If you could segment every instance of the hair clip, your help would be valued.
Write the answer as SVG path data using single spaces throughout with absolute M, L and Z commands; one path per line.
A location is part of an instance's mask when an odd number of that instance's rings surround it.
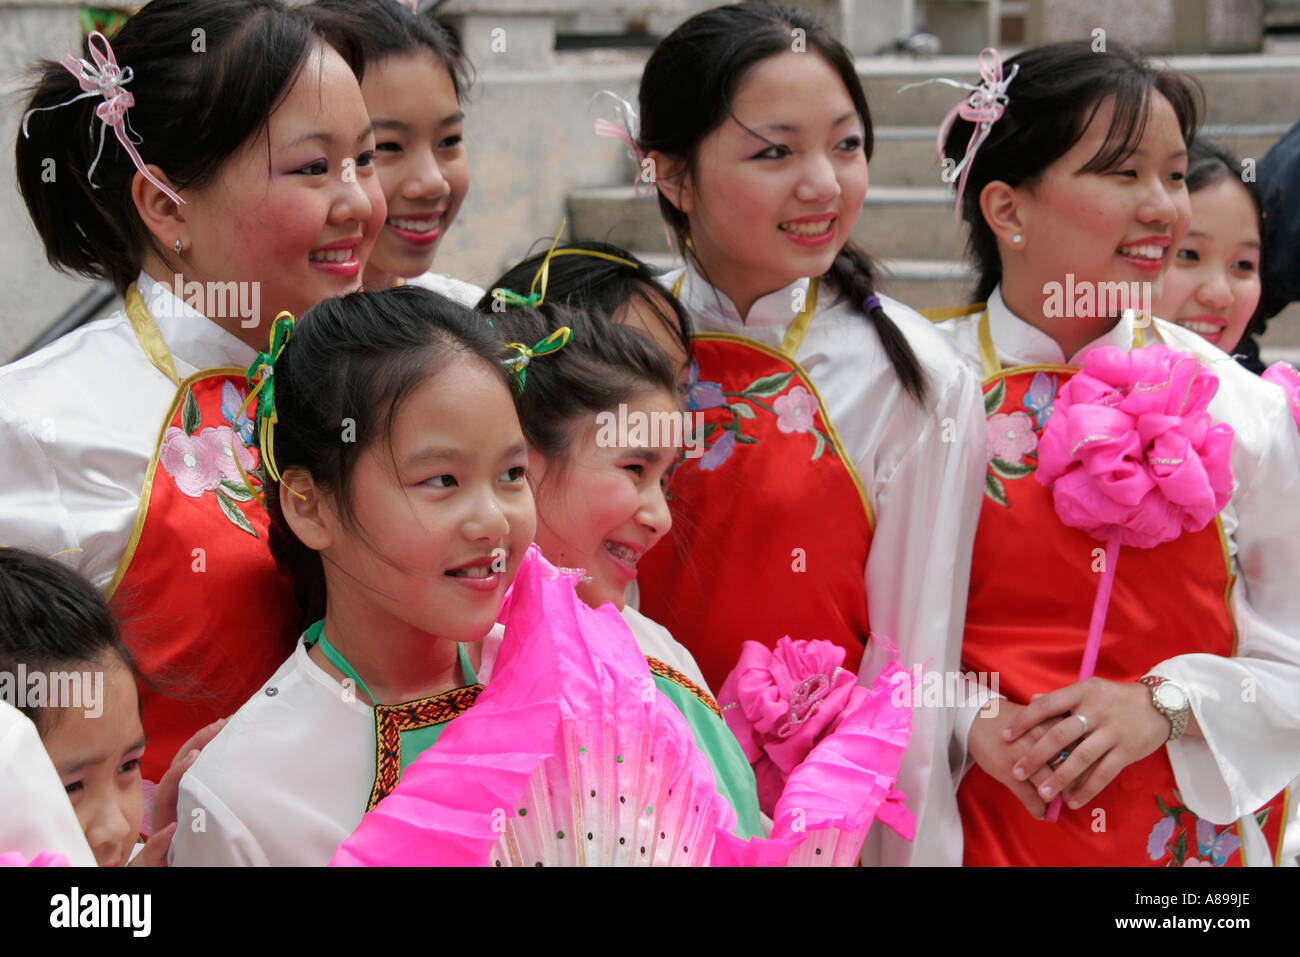
M 978 86 L 947 78 L 939 77 L 903 86 L 898 92 L 932 83 L 939 83 L 971 91 L 969 96 L 951 109 L 940 124 L 937 136 L 937 148 L 940 160 L 944 160 L 944 145 L 949 129 L 958 116 L 971 122 L 975 126 L 962 159 L 947 176 L 958 178 L 954 209 L 954 219 L 960 219 L 961 203 L 968 175 L 978 150 L 990 134 L 994 123 L 1001 119 L 1009 102 L 1007 89 L 1018 73 L 1020 64 L 1014 64 L 1009 75 L 1004 78 L 1002 59 L 995 48 L 986 48 L 979 53 L 978 67 L 982 82 Z M 991 56 L 991 62 L 986 64 L 985 54 Z
M 639 119 L 636 110 L 627 100 L 610 90 L 601 90 L 591 99 L 593 104 L 600 96 L 609 96 L 614 100 L 622 121 L 621 125 L 602 118 L 596 118 L 593 128 L 596 136 L 617 139 L 629 147 L 629 155 L 636 165 L 632 186 L 636 197 L 643 198 L 653 195 L 657 189 L 653 176 L 648 181 L 645 177 L 646 155 L 636 142 L 639 130 Z M 667 246 L 671 250 L 673 246 L 668 226 L 665 221 L 664 233 Z
M 243 412 L 257 399 L 255 416 L 258 426 L 259 448 L 269 477 L 277 482 L 282 482 L 282 477 L 274 460 L 274 427 L 278 420 L 274 394 L 274 366 L 283 352 L 292 334 L 295 321 L 291 313 L 282 310 L 276 317 L 272 325 L 267 352 L 259 352 L 248 368 L 247 380 L 250 390 L 239 412 Z M 302 494 L 289 487 L 291 491 L 303 498 Z
M 123 87 L 133 79 L 131 67 L 119 67 L 109 42 L 100 31 L 92 31 L 87 38 L 87 46 L 94 65 L 72 54 L 67 54 L 61 63 L 76 79 L 84 92 L 64 102 L 27 111 L 22 120 L 23 137 L 28 137 L 28 120 L 33 113 L 61 108 L 88 97 L 102 96 L 105 101 L 95 108 L 95 114 L 101 121 L 98 147 L 86 179 L 94 189 L 100 188 L 93 182 L 93 175 L 102 154 L 105 130 L 110 127 L 140 173 L 176 203 L 183 204 L 184 200 L 147 170 L 134 144 L 143 140 L 132 128 L 128 136 L 129 122 L 126 111 L 135 104 L 133 95 Z M 95 47 L 96 38 L 103 46 L 103 53 Z
M 569 343 L 573 337 L 572 328 L 563 325 L 531 348 L 522 343 L 516 342 L 507 343 L 505 348 L 514 350 L 519 354 L 503 361 L 515 384 L 517 394 L 522 395 L 526 382 L 527 368 L 533 358 L 557 352 Z
M 571 255 L 581 255 L 608 261 L 623 265 L 637 271 L 640 267 L 637 263 L 625 258 L 595 250 L 589 250 L 578 248 L 556 248 L 567 224 L 567 216 L 562 223 L 547 253 L 534 276 L 527 296 L 502 287 L 494 288 L 491 292 L 492 298 L 496 301 L 523 308 L 535 308 L 544 302 L 549 278 L 549 269 L 551 260 L 558 256 Z

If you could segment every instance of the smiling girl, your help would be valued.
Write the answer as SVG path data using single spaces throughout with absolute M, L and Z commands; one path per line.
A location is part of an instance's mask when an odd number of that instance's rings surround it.
M 378 291 L 408 279 L 472 306 L 483 293 L 477 286 L 431 272 L 433 261 L 469 190 L 470 176 L 460 101 L 469 81 L 469 69 L 453 36 L 430 17 L 419 15 L 395 0 L 318 0 L 303 9 L 329 41 L 345 52 L 358 78 L 377 135 L 375 165 L 389 212 L 364 271 L 364 289 Z
M 763 836 L 754 774 L 693 657 L 667 630 L 626 603 L 625 594 L 637 578 L 639 562 L 668 532 L 673 524 L 666 499 L 669 480 L 681 457 L 683 438 L 691 429 L 680 390 L 682 365 L 639 328 L 646 319 L 662 335 L 669 319 L 637 315 L 659 297 L 644 265 L 623 255 L 618 262 L 588 254 L 599 250 L 562 246 L 546 265 L 560 274 L 550 277 L 547 294 L 557 297 L 537 308 L 493 313 L 493 326 L 508 339 L 531 344 L 545 340 L 554 330 L 567 326 L 571 335 L 564 348 L 531 361 L 519 399 L 520 420 L 530 448 L 530 480 L 537 506 L 537 543 L 547 559 L 558 566 L 584 569 L 577 595 L 594 608 L 608 601 L 619 609 L 648 661 L 656 684 L 687 720 L 723 794 L 737 813 L 739 837 Z M 494 288 L 525 288 L 540 264 L 531 260 L 510 271 Z M 581 279 L 584 274 L 603 277 L 599 293 Z M 601 309 L 592 299 L 603 299 L 614 308 Z M 610 287 L 623 290 L 621 303 Z
M 173 864 L 324 865 L 366 812 L 393 789 L 405 767 L 436 740 L 446 723 L 471 706 L 479 691 L 480 639 L 488 634 L 534 531 L 533 499 L 525 476 L 528 456 L 501 360 L 501 346 L 479 316 L 427 290 L 405 287 L 321 302 L 296 324 L 284 319 L 278 346 L 262 368 L 259 416 L 277 418 L 262 452 L 281 470 L 267 492 L 274 522 L 270 546 L 283 566 L 291 571 L 312 621 L 293 653 L 207 748 L 182 781 L 178 813 L 186 820 L 201 810 L 206 830 L 184 829 L 173 844 Z
M 1156 314 L 1196 333 L 1230 354 L 1245 334 L 1260 299 L 1263 225 L 1263 201 L 1254 182 L 1244 182 L 1238 174 L 1240 166 L 1224 148 L 1200 139 L 1190 147 L 1186 183 L 1190 197 L 1191 219 L 1187 234 L 1174 253 L 1172 263 L 1164 277 L 1162 295 L 1155 308 Z
M 976 380 L 921 316 L 874 291 L 870 262 L 848 241 L 862 211 L 872 142 L 871 116 L 850 54 L 804 12 L 761 2 L 709 10 L 690 19 L 661 42 L 647 64 L 640 86 L 641 147 L 654 162 L 661 211 L 685 250 L 688 267 L 665 277 L 665 287 L 688 308 L 696 327 L 689 407 L 704 413 L 707 435 L 703 456 L 683 464 L 674 481 L 674 532 L 640 562 L 641 610 L 668 628 L 694 655 L 709 682 L 719 687 L 748 639 L 773 647 L 782 636 L 829 639 L 847 650 L 845 666 L 871 680 L 887 662 L 884 643 L 868 642 L 872 631 L 898 643 L 904 666 L 955 672 L 978 499 L 981 441 Z M 949 760 L 950 714 L 933 707 L 918 711 L 899 783 L 919 818 L 915 843 L 868 836 L 864 860 L 951 864 L 953 789 Z
M 158 781 L 167 759 L 195 731 L 236 708 L 280 662 L 298 628 L 291 590 L 266 553 L 267 518 L 245 481 L 260 482 L 260 464 L 244 402 L 244 372 L 280 309 L 303 310 L 318 300 L 360 288 L 360 269 L 382 223 L 385 203 L 372 167 L 373 135 L 359 87 L 343 59 L 317 36 L 306 19 L 273 0 L 155 0 L 129 19 L 111 41 L 92 34 L 84 60 L 45 64 L 16 146 L 19 186 L 53 266 L 114 283 L 124 307 L 0 371 L 0 523 L 7 543 L 58 554 L 112 598 L 142 676 L 145 729 L 152 744 L 142 763 L 146 780 Z M 121 140 L 96 111 L 112 119 L 127 107 Z
M 1114 45 L 1100 54 L 1083 42 L 1035 47 L 1004 64 L 1005 110 L 973 151 L 974 124 L 959 118 L 946 136 L 946 157 L 969 164 L 960 200 L 986 301 L 940 324 L 985 384 L 989 467 L 974 554 L 962 658 L 968 668 L 999 673 L 1005 701 L 968 725 L 972 767 L 959 792 L 967 864 L 1268 864 L 1284 814 L 1281 791 L 1300 769 L 1300 714 L 1294 691 L 1300 679 L 1300 596 L 1287 573 L 1300 561 L 1300 515 L 1287 505 L 1300 490 L 1300 447 L 1283 396 L 1185 328 L 1118 309 L 1057 310 L 1048 290 L 1070 277 L 1075 289 L 1153 284 L 1152 300 L 1188 229 L 1187 147 L 1197 125 L 1198 101 L 1190 82 Z M 1189 355 L 1218 382 L 1207 412 L 1214 422 L 1231 424 L 1232 495 L 1213 522 L 1151 548 L 1125 546 L 1108 572 L 1096 538 L 1061 521 L 1059 499 L 1033 473 L 1045 464 L 1050 443 L 1041 439 L 1063 391 L 1095 349 L 1115 346 L 1116 363 L 1144 344 Z M 1114 579 L 1093 677 L 1077 680 L 1102 571 Z M 1102 420 L 1074 448 L 1110 440 L 1113 418 Z M 1055 823 L 1039 821 L 1058 794 L 1065 802 Z M 1182 465 L 1187 452 L 1155 463 Z M 1161 383 L 1144 379 L 1137 386 L 1150 393 Z

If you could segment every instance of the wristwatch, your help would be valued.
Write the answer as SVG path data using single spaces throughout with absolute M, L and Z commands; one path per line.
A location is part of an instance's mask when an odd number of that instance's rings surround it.
M 1152 675 L 1147 675 L 1137 680 L 1150 688 L 1153 706 L 1171 722 L 1171 730 L 1167 740 L 1172 741 L 1180 737 L 1186 729 L 1191 709 L 1187 693 L 1184 688 L 1169 679 Z

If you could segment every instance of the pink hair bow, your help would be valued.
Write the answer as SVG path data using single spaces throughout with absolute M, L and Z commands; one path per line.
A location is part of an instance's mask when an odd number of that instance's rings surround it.
M 953 219 L 960 218 L 961 202 L 969 172 L 978 151 L 990 134 L 993 126 L 1004 114 L 1008 101 L 1007 88 L 1019 71 L 1019 64 L 1014 64 L 1009 75 L 1004 77 L 1002 59 L 995 48 L 985 48 L 978 56 L 981 84 L 973 85 L 948 78 L 935 78 L 918 83 L 905 85 L 900 91 L 935 82 L 971 91 L 969 96 L 960 102 L 949 111 L 939 126 L 936 143 L 940 159 L 944 160 L 944 143 L 951 126 L 958 116 L 975 124 L 963 158 L 951 172 L 945 172 L 945 178 L 958 177 Z
M 105 128 L 112 128 L 137 169 L 152 183 L 178 204 L 185 201 L 147 170 L 135 146 L 141 139 L 132 129 L 128 135 L 129 122 L 126 111 L 135 104 L 133 95 L 123 87 L 133 79 L 132 68 L 119 66 L 108 40 L 98 31 L 92 31 L 87 38 L 87 45 L 94 64 L 72 54 L 67 54 L 61 63 L 76 79 L 84 92 L 62 103 L 30 110 L 23 117 L 22 128 L 24 136 L 28 135 L 27 124 L 32 113 L 59 108 L 88 97 L 101 96 L 105 99 L 94 111 L 102 123 L 96 155 L 87 173 L 87 179 L 93 188 L 98 188 L 93 179 L 93 174 L 102 154 Z M 102 45 L 103 50 L 97 49 L 96 40 Z
M 615 123 L 603 118 L 598 118 L 594 121 L 593 130 L 597 136 L 616 139 L 625 144 L 636 166 L 632 185 L 636 196 L 641 199 L 655 194 L 656 188 L 653 173 L 650 178 L 646 178 L 646 155 L 636 143 L 638 120 L 637 112 L 628 101 L 608 89 L 597 92 L 596 97 L 608 96 L 616 100 L 616 108 L 621 117 L 622 123 Z M 666 222 L 664 226 L 666 244 L 671 251 L 673 245 Z

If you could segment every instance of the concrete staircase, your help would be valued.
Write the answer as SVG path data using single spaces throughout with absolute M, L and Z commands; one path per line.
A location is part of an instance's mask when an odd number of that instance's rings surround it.
M 944 57 L 926 61 L 864 57 L 857 62 L 873 115 L 876 150 L 870 166 L 871 182 L 854 238 L 880 262 L 885 272 L 883 291 L 917 308 L 953 306 L 968 302 L 974 278 L 964 260 L 966 228 L 953 222 L 951 186 L 942 182 L 934 147 L 937 126 L 960 92 L 938 83 L 899 93 L 898 87 L 939 75 L 973 82 L 972 57 Z M 1300 55 L 1256 55 L 1173 58 L 1173 66 L 1194 75 L 1205 91 L 1208 111 L 1205 133 L 1241 157 L 1258 159 L 1300 115 Z M 655 198 L 638 199 L 629 185 L 573 189 L 567 201 L 573 238 L 603 240 L 622 245 L 659 264 L 669 264 Z M 1272 322 L 1265 343 L 1268 358 L 1300 359 L 1300 305 L 1294 304 Z M 630 163 L 614 177 L 621 183 L 631 183 L 634 172 Z

